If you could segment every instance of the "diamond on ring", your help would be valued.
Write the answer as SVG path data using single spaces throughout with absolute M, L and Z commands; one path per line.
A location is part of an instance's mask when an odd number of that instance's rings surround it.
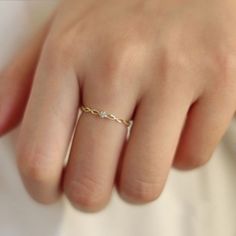
M 107 117 L 107 113 L 105 111 L 101 111 L 100 110 L 99 115 L 101 118 L 106 118 Z
M 132 124 L 132 120 L 126 120 L 118 118 L 113 114 L 100 110 L 100 111 L 96 109 L 88 107 L 89 106 L 81 106 L 81 110 L 86 113 L 91 113 L 89 114 L 95 115 L 103 119 L 107 119 L 118 122 L 118 123 L 126 125 L 129 128 Z

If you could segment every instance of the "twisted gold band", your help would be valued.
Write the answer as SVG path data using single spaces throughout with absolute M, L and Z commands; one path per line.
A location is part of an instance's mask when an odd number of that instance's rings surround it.
M 118 118 L 113 114 L 100 110 L 95 109 L 93 108 L 87 107 L 89 106 L 82 106 L 80 107 L 83 112 L 92 114 L 104 119 L 104 118 L 115 121 L 121 124 L 123 124 L 129 127 L 131 126 L 132 122 L 131 120 L 126 120 Z

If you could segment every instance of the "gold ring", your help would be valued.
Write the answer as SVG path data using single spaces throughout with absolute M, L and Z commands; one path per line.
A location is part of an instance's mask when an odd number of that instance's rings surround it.
M 130 127 L 132 124 L 132 120 L 126 120 L 119 118 L 118 118 L 113 114 L 106 112 L 102 110 L 98 110 L 93 108 L 91 108 L 87 106 L 82 106 L 80 107 L 83 112 L 93 114 L 91 115 L 95 115 L 103 119 L 107 119 L 115 121 L 121 124 L 123 124 L 127 126 L 128 127 Z

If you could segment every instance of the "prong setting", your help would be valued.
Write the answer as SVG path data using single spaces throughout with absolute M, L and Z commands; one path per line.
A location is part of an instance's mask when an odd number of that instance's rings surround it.
M 118 118 L 113 114 L 106 112 L 102 110 L 98 110 L 93 108 L 91 108 L 87 106 L 82 106 L 80 107 L 82 111 L 83 112 L 90 113 L 99 117 L 103 119 L 106 119 L 104 118 L 111 120 L 118 122 L 118 123 L 126 125 L 128 128 L 131 127 L 132 123 L 133 123 L 132 120 L 126 120 L 119 118 Z
M 102 118 L 106 118 L 108 114 L 104 111 L 100 111 L 99 113 L 99 117 Z

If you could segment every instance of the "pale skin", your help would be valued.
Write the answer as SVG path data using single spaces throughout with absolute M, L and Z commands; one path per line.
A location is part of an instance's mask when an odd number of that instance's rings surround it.
M 57 10 L 43 30 L 19 53 L 15 57 L 1 73 L 0 80 L 0 134 L 5 134 L 22 120 L 17 145 L 17 165 L 28 193 L 37 201 L 45 204 L 54 203 L 63 192 L 73 205 L 80 210 L 91 212 L 98 211 L 106 206 L 110 198 L 112 189 L 115 185 L 121 197 L 128 202 L 138 204 L 148 203 L 158 198 L 163 189 L 170 170 L 172 166 L 182 170 L 189 170 L 203 165 L 208 161 L 225 132 L 236 110 L 236 1 L 206 0 L 100 0 L 66 0 L 61 2 Z M 83 104 L 107 111 L 125 119 L 134 119 L 129 139 L 126 138 L 127 128 L 123 125 L 85 113 L 81 115 L 76 123 L 79 107 Z M 68 164 L 64 167 L 67 150 L 75 128 Z

